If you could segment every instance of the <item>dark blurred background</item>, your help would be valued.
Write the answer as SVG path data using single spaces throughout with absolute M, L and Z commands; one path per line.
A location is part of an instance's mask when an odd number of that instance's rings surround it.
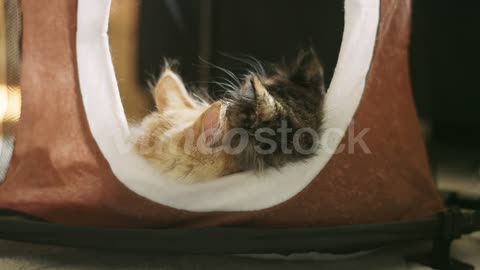
M 418 111 L 425 128 L 431 162 L 442 189 L 457 190 L 474 195 L 480 195 L 480 85 L 478 81 L 480 70 L 480 15 L 480 2 L 472 0 L 413 0 L 412 31 L 412 39 L 410 55 L 412 83 Z
M 338 56 L 343 32 L 343 2 L 336 0 L 303 0 L 301 5 L 293 5 L 291 0 L 245 0 L 239 1 L 199 0 L 143 0 L 141 4 L 140 29 L 140 79 L 147 80 L 150 74 L 158 74 L 161 68 L 160 64 L 165 56 L 180 60 L 182 77 L 188 82 L 204 83 L 210 80 L 226 76 L 218 69 L 209 67 L 205 61 L 222 67 L 226 67 L 237 75 L 244 73 L 247 65 L 224 55 L 225 52 L 234 57 L 252 56 L 268 62 L 292 61 L 300 49 L 313 45 L 326 68 L 327 83 L 331 80 Z M 213 94 L 222 94 L 215 91 Z
M 342 38 L 344 17 L 343 10 L 344 1 L 334 0 L 261 0 L 224 1 L 218 0 L 142 0 L 136 4 L 138 37 L 134 39 L 136 51 L 136 70 L 138 83 L 145 86 L 147 81 L 158 75 L 165 57 L 179 59 L 181 64 L 180 72 L 186 82 L 210 88 L 212 95 L 221 95 L 219 88 L 207 82 L 228 76 L 206 62 L 228 68 L 238 75 L 244 73 L 247 66 L 221 54 L 228 53 L 234 56 L 250 55 L 262 60 L 276 62 L 293 60 L 299 49 L 313 45 L 325 65 L 327 82 L 331 80 L 338 56 Z M 413 0 L 411 58 L 411 74 L 415 100 L 424 131 L 433 171 L 442 189 L 480 194 L 480 87 L 477 81 L 480 62 L 480 2 L 473 0 Z M 125 23 L 125 16 L 119 16 L 119 22 Z M 130 2 L 117 0 L 112 3 Z

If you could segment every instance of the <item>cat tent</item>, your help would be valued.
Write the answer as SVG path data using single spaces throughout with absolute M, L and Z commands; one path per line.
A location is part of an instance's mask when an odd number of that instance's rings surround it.
M 21 79 L 22 110 L 12 157 L 0 188 L 0 205 L 4 217 L 21 214 L 29 217 L 22 222 L 7 218 L 0 220 L 0 234 L 2 238 L 81 246 L 111 247 L 123 245 L 172 251 L 225 253 L 256 252 L 288 252 L 316 250 L 338 241 L 333 238 L 322 244 L 318 234 L 336 236 L 343 233 L 355 238 L 344 226 L 341 232 L 328 231 L 335 226 L 360 225 L 355 231 L 374 232 L 375 224 L 392 223 L 392 237 L 402 230 L 396 222 L 414 222 L 403 235 L 408 235 L 413 239 L 432 236 L 432 227 L 441 223 L 435 217 L 440 213 L 447 213 L 430 174 L 420 129 L 410 91 L 408 60 L 410 2 L 406 0 L 345 0 L 345 28 L 338 62 L 325 101 L 325 133 L 321 148 L 315 157 L 305 163 L 267 172 L 258 176 L 248 172 L 231 175 L 215 181 L 196 184 L 186 184 L 172 181 L 150 166 L 148 162 L 133 151 L 129 140 L 130 132 L 121 101 L 108 44 L 108 18 L 110 1 L 84 0 L 23 0 L 21 4 L 23 26 Z M 202 235 L 203 243 L 189 248 L 182 239 Z M 350 246 L 344 243 L 347 251 L 362 247 L 358 242 Z M 279 239 L 278 235 L 287 235 L 294 242 Z M 239 228 L 233 241 L 231 227 Z M 176 242 L 168 247 L 159 243 Z M 228 249 L 227 242 L 238 244 Z M 385 244 L 390 237 L 376 242 Z M 367 243 L 367 233 L 361 242 Z M 272 239 L 264 245 L 261 240 Z

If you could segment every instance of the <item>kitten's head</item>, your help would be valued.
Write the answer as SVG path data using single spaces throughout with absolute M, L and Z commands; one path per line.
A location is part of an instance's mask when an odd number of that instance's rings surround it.
M 267 167 L 280 167 L 290 162 L 304 160 L 314 154 L 318 146 L 323 118 L 323 105 L 325 90 L 323 68 L 315 52 L 311 49 L 300 52 L 295 62 L 291 66 L 281 65 L 275 65 L 271 67 L 271 72 L 262 74 L 252 73 L 246 76 L 240 89 L 229 93 L 226 99 L 226 107 L 225 120 L 229 129 L 236 128 L 242 128 L 248 131 L 250 138 L 246 151 L 236 156 L 238 165 L 244 170 L 257 170 Z
M 144 121 L 149 128 L 155 125 L 162 127 L 148 133 L 148 140 L 157 140 L 161 133 L 180 134 L 175 141 L 180 147 L 185 146 L 187 140 L 179 138 L 193 133 L 195 147 L 198 151 L 198 138 L 205 137 L 204 144 L 217 150 L 210 152 L 194 151 L 188 154 L 193 165 L 197 159 L 204 159 L 200 164 L 207 164 L 210 157 L 215 162 L 221 163 L 221 169 L 216 168 L 216 176 L 247 170 L 259 171 L 268 167 L 281 167 L 288 163 L 304 160 L 314 154 L 318 144 L 323 118 L 323 104 L 325 92 L 323 69 L 314 51 L 310 49 L 299 53 L 297 60 L 291 65 L 275 65 L 270 73 L 252 72 L 245 76 L 237 89 L 228 92 L 223 99 L 211 104 L 199 103 L 188 94 L 179 76 L 169 69 L 165 71 L 154 90 L 157 111 Z

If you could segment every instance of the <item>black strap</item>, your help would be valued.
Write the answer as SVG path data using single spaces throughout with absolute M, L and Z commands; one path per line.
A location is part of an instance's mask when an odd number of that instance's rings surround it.
M 225 228 L 164 229 L 125 229 L 72 226 L 48 223 L 23 217 L 2 215 L 0 219 L 0 238 L 10 240 L 78 247 L 106 249 L 185 253 L 218 254 L 261 253 L 276 253 L 285 254 L 315 251 L 327 253 L 349 253 L 357 251 L 366 250 L 403 242 L 432 239 L 439 224 L 439 217 L 434 217 L 412 221 L 387 224 L 354 225 L 326 228 L 267 229 Z
M 401 243 L 424 240 L 433 241 L 433 251 L 425 262 L 437 269 L 447 270 L 454 269 L 472 269 L 469 265 L 450 259 L 450 248 L 452 241 L 467 233 L 480 230 L 480 211 L 463 212 L 456 208 L 452 208 L 433 217 L 404 222 L 385 224 L 376 224 L 356 225 L 320 228 L 269 229 L 225 228 L 161 229 L 131 229 L 88 227 L 52 224 L 7 210 L 0 210 L 0 239 L 46 244 L 97 249 L 105 249 L 125 251 L 175 253 L 208 254 L 225 254 L 270 253 L 286 254 L 308 252 L 314 251 L 324 253 L 349 253 L 378 248 Z

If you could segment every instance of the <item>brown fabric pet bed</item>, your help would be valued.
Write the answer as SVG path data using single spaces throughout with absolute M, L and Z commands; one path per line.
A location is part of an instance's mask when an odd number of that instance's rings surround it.
M 315 157 L 303 164 L 288 167 L 258 176 L 248 172 L 228 176 L 216 181 L 191 185 L 174 182 L 162 176 L 131 150 L 129 143 L 129 129 L 120 99 L 108 45 L 107 26 L 110 2 L 93 0 L 25 0 L 21 2 L 22 22 L 22 56 L 21 73 L 22 109 L 12 156 L 0 189 L 0 238 L 77 246 L 203 253 L 304 252 L 314 250 L 345 252 L 375 247 L 398 241 L 429 239 L 437 236 L 448 217 L 464 215 L 446 210 L 430 174 L 422 137 L 411 94 L 408 63 L 410 0 L 345 0 L 345 29 L 338 62 L 326 97 L 325 114 L 327 131 L 324 144 Z M 460 231 L 472 229 L 473 223 L 466 222 Z

